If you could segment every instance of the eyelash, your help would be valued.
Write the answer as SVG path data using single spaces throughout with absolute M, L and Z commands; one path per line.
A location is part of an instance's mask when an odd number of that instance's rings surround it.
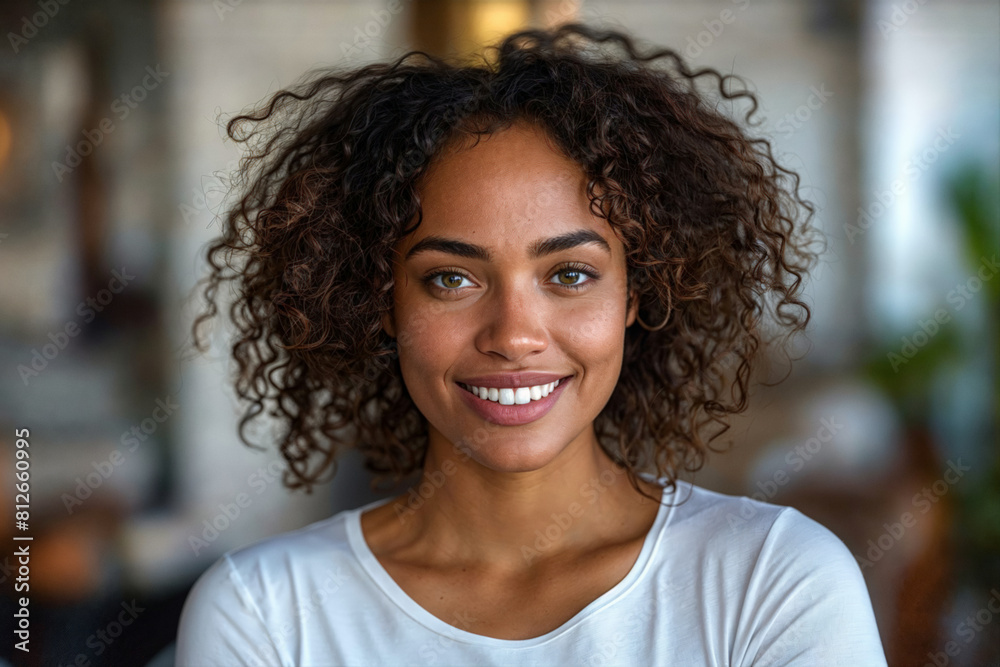
M 570 262 L 559 267 L 553 274 L 554 275 L 565 272 L 581 273 L 591 279 L 575 285 L 558 284 L 558 286 L 564 288 L 575 291 L 580 289 L 591 282 L 599 279 L 600 275 L 595 272 L 585 265 L 573 262 Z M 442 287 L 432 283 L 437 277 L 445 275 L 458 275 L 468 280 L 471 280 L 463 271 L 451 269 L 442 269 L 426 275 L 422 278 L 423 283 L 439 291 L 450 292 L 456 292 L 463 288 L 450 288 Z

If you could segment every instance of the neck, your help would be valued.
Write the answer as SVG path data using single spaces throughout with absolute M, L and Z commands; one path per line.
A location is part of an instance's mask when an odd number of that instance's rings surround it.
M 656 504 L 633 489 L 623 468 L 615 464 L 601 449 L 591 431 L 564 448 L 558 457 L 543 467 L 525 472 L 499 471 L 485 467 L 459 451 L 437 433 L 431 436 L 421 482 L 410 492 L 392 501 L 396 516 L 403 525 L 401 541 L 411 550 L 426 553 L 425 557 L 451 563 L 466 562 L 505 572 L 525 572 L 545 564 L 636 538 L 637 531 L 644 535 Z M 639 486 L 658 499 L 663 489 L 640 478 Z

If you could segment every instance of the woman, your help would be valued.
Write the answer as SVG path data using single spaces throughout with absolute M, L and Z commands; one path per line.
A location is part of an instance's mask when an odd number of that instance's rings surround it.
M 224 236 L 210 249 L 209 310 L 194 325 L 215 314 L 214 298 L 222 281 L 236 280 L 240 288 L 231 312 L 241 334 L 234 347 L 240 395 L 254 403 L 240 428 L 267 406 L 288 428 L 279 447 L 288 464 L 286 485 L 310 488 L 323 474 L 335 472 L 338 451 L 357 446 L 376 482 L 421 471 L 420 483 L 393 499 L 372 503 L 225 555 L 200 578 L 185 604 L 178 637 L 178 665 L 886 665 L 869 599 L 854 557 L 832 533 L 793 509 L 707 491 L 676 478 L 683 469 L 696 469 L 729 415 L 742 411 L 766 326 L 787 336 L 806 327 L 810 311 L 799 298 L 801 278 L 812 257 L 796 176 L 774 163 L 767 142 L 753 140 L 705 101 L 684 63 L 670 50 L 641 56 L 627 35 L 575 25 L 516 33 L 502 42 L 493 61 L 463 66 L 409 53 L 396 62 L 325 74 L 229 123 L 230 137 L 252 144 L 241 201 L 228 214 Z

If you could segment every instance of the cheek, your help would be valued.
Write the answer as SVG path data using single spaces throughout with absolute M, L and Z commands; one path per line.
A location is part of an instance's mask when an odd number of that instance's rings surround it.
M 585 356 L 582 358 L 596 361 L 604 358 L 623 345 L 625 326 L 625 311 L 624 306 L 606 300 L 593 307 L 578 309 L 561 317 L 557 330 L 561 332 L 560 339 L 567 348 Z
M 449 366 L 450 356 L 461 347 L 456 343 L 462 329 L 449 322 L 449 318 L 445 305 L 437 301 L 424 301 L 417 303 L 411 300 L 397 305 L 395 312 L 397 331 L 397 341 L 400 357 L 400 362 L 406 383 L 412 386 L 411 382 L 428 382 L 433 376 L 428 372 Z
M 395 317 L 401 365 L 406 381 L 427 382 L 432 376 L 424 375 L 431 370 L 439 371 L 451 365 L 453 357 L 468 345 L 481 321 L 473 309 L 465 312 L 456 311 L 454 304 L 426 298 L 408 291 L 396 302 Z M 540 316 L 552 319 L 545 325 L 551 336 L 551 344 L 563 349 L 564 353 L 582 360 L 588 359 L 596 365 L 600 361 L 612 363 L 619 361 L 624 338 L 627 303 L 601 296 L 589 301 L 582 301 L 570 308 L 555 308 Z
M 425 346 L 427 340 L 441 332 L 440 321 L 445 309 L 442 301 L 429 299 L 420 292 L 420 286 L 404 277 L 397 277 L 397 289 L 394 295 L 395 301 L 393 313 L 396 327 L 396 337 L 400 350 Z

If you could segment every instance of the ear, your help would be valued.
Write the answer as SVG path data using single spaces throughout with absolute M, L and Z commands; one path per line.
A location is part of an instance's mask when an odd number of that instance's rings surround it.
M 388 311 L 382 314 L 382 328 L 391 338 L 396 338 L 396 329 L 393 314 Z
M 633 290 L 629 292 L 629 304 L 626 319 L 626 328 L 632 325 L 635 321 L 637 316 L 639 301 L 639 296 L 637 291 L 633 289 Z

